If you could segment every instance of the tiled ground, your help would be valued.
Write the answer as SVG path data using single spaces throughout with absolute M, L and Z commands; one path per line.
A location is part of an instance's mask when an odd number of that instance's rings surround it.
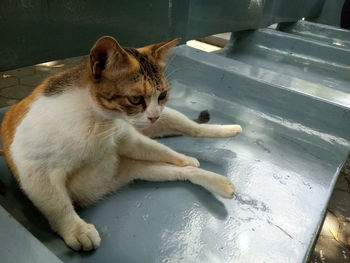
M 330 201 L 326 218 L 316 244 L 315 249 L 309 260 L 309 262 L 335 263 L 350 262 L 350 159 L 349 157 L 341 172 Z
M 308 262 L 323 262 L 333 263 L 350 262 L 350 157 L 347 163 L 344 167 L 339 178 L 330 202 L 326 219 L 316 244 L 315 249 Z M 0 107 L 9 106 L 26 96 L 37 85 L 46 77 L 53 74 L 68 68 L 82 61 L 82 57 L 78 57 L 46 63 L 4 72 L 0 72 Z M 207 49 L 206 45 L 202 43 L 198 43 L 200 49 Z M 209 47 L 208 51 L 212 51 L 216 48 Z M 191 42 L 191 46 L 196 47 L 196 43 Z
M 8 71 L 0 73 L 0 107 L 9 106 L 21 99 L 31 92 L 35 86 L 39 84 L 45 77 L 64 70 L 77 64 L 81 62 L 83 58 L 81 57 L 72 58 L 40 64 Z

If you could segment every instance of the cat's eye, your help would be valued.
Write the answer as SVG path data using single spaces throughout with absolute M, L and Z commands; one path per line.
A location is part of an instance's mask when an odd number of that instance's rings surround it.
M 162 92 L 159 96 L 158 99 L 158 100 L 162 100 L 166 98 L 167 94 L 167 91 Z
M 141 96 L 130 96 L 132 97 L 128 97 L 128 101 L 129 100 L 131 104 L 135 105 L 139 105 L 143 103 L 143 97 Z

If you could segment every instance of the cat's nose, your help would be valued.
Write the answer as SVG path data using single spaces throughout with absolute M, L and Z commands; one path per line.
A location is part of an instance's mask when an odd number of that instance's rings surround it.
M 159 118 L 159 116 L 155 117 L 148 117 L 148 118 L 151 122 L 152 123 L 156 122 Z

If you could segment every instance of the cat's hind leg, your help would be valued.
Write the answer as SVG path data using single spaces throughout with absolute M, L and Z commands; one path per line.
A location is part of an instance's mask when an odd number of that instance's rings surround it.
M 138 179 L 150 181 L 182 181 L 186 180 L 198 185 L 202 186 L 210 191 L 214 192 L 225 198 L 232 198 L 234 191 L 234 187 L 230 181 L 225 177 L 215 173 L 191 166 L 181 167 L 169 164 L 158 162 L 136 160 L 121 156 L 118 168 L 114 169 L 108 162 L 104 163 L 102 162 L 94 167 L 88 166 L 72 177 L 67 183 L 68 189 L 71 197 L 74 202 L 81 206 L 86 206 L 99 200 L 109 193 L 113 192 L 131 182 Z
M 216 193 L 225 198 L 232 198 L 234 193 L 234 187 L 227 177 L 192 166 L 181 167 L 165 163 L 148 161 L 136 160 L 125 157 L 120 157 L 119 163 L 113 155 L 96 164 L 87 166 L 71 177 L 67 182 L 68 191 L 73 202 L 82 206 L 86 206 L 95 202 L 101 199 L 106 195 L 115 191 L 133 181 L 139 179 L 151 181 L 169 181 L 186 180 L 198 185 L 200 185 L 212 192 Z
M 182 181 L 186 180 L 203 187 L 225 198 L 232 198 L 234 194 L 234 187 L 228 178 L 213 172 L 190 166 L 182 167 L 177 166 L 165 163 L 136 160 L 122 157 L 120 161 L 117 176 L 121 181 L 125 182 L 127 181 L 131 182 L 138 179 L 150 181 Z
M 121 177 L 117 177 L 116 173 L 119 161 L 117 157 L 111 154 L 98 162 L 87 165 L 81 169 L 67 180 L 67 187 L 71 198 L 74 203 L 80 206 L 84 207 L 94 203 L 101 199 L 106 195 L 113 192 L 119 188 L 120 188 L 129 182 L 128 178 Z
M 208 124 L 204 124 L 191 120 L 181 113 L 173 109 L 165 107 L 161 114 L 159 120 L 149 127 L 142 129 L 141 132 L 145 135 L 152 138 L 159 137 L 178 135 L 183 135 L 193 137 L 231 137 L 236 135 L 242 131 L 241 125 L 228 125 Z

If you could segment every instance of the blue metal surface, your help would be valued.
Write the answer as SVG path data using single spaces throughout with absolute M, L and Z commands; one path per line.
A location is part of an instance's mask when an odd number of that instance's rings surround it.
M 167 0 L 130 1 L 122 0 L 115 1 L 105 0 L 100 1 L 88 0 L 67 0 L 63 1 L 29 0 L 24 1 L 2 0 L 0 12 L 0 33 L 1 37 L 0 46 L 0 71 L 57 59 L 83 55 L 87 53 L 94 41 L 102 35 L 113 35 L 125 46 L 139 46 L 176 37 L 181 37 L 185 40 L 198 38 L 221 32 L 231 32 L 262 27 L 279 22 L 292 22 L 305 17 L 309 18 L 316 17 L 321 13 L 324 0 L 233 0 L 222 0 L 218 1 L 204 0 L 183 0 L 179 1 Z
M 345 1 L 346 0 L 324 0 L 324 2 L 322 10 L 320 14 L 317 18 L 312 20 L 318 23 L 330 25 L 335 26 L 340 26 L 340 17 L 342 8 Z
M 63 263 L 59 259 L 40 242 L 29 232 L 25 228 L 19 224 L 13 216 L 9 214 L 0 206 L 0 247 L 1 263 L 13 263 L 26 262 L 45 263 L 49 262 L 56 263 Z
M 342 48 L 340 47 L 350 48 L 350 31 L 343 29 L 331 26 L 323 25 L 306 21 L 299 21 L 295 23 L 283 23 L 279 25 L 279 30 L 296 35 L 302 36 L 336 46 Z
M 7 190 L 5 198 L 1 198 L 0 203 L 22 224 L 64 262 L 192 262 L 301 262 L 306 260 L 324 216 L 326 206 L 341 167 L 348 153 L 350 144 L 350 108 L 348 102 L 341 100 L 341 96 L 347 96 L 347 91 L 328 86 L 323 82 L 327 75 L 319 74 L 320 80 L 314 83 L 309 79 L 305 80 L 291 69 L 280 74 L 276 69 L 248 60 L 237 60 L 235 51 L 226 53 L 227 57 L 203 52 L 185 46 L 177 47 L 167 69 L 172 87 L 169 105 L 194 118 L 200 110 L 209 109 L 212 123 L 240 123 L 245 131 L 237 137 L 225 139 L 189 138 L 181 137 L 161 139 L 163 143 L 179 151 L 198 158 L 203 168 L 227 175 L 236 184 L 237 196 L 232 200 L 224 200 L 213 195 L 200 187 L 184 182 L 152 183 L 148 182 L 136 182 L 93 206 L 79 211 L 80 215 L 88 221 L 95 224 L 102 237 L 101 247 L 92 253 L 79 253 L 71 251 L 49 228 L 45 220 L 19 191 L 2 162 L 0 178 L 4 183 Z M 262 30 L 255 33 L 269 35 L 271 44 L 275 44 L 274 37 L 285 33 Z M 282 68 L 290 65 L 283 60 L 285 54 L 280 54 L 281 59 L 273 62 Z M 309 42 L 309 52 L 313 52 L 318 43 Z M 317 64 L 310 59 L 311 69 L 317 68 Z M 321 93 L 325 87 L 332 90 L 329 94 Z M 249 40 L 251 35 L 243 35 L 241 41 Z M 261 61 L 261 54 L 256 52 L 256 62 Z M 250 45 L 261 40 L 253 38 Z
M 328 44 L 311 38 L 306 38 L 298 35 L 290 34 L 269 29 L 261 29 L 256 31 L 249 31 L 237 34 L 234 43 L 229 49 L 224 52 L 224 55 L 239 61 L 253 69 L 258 69 L 257 74 L 266 81 L 280 85 L 322 100 L 330 102 L 346 108 L 350 106 L 349 84 L 350 78 L 350 51 L 346 48 Z

